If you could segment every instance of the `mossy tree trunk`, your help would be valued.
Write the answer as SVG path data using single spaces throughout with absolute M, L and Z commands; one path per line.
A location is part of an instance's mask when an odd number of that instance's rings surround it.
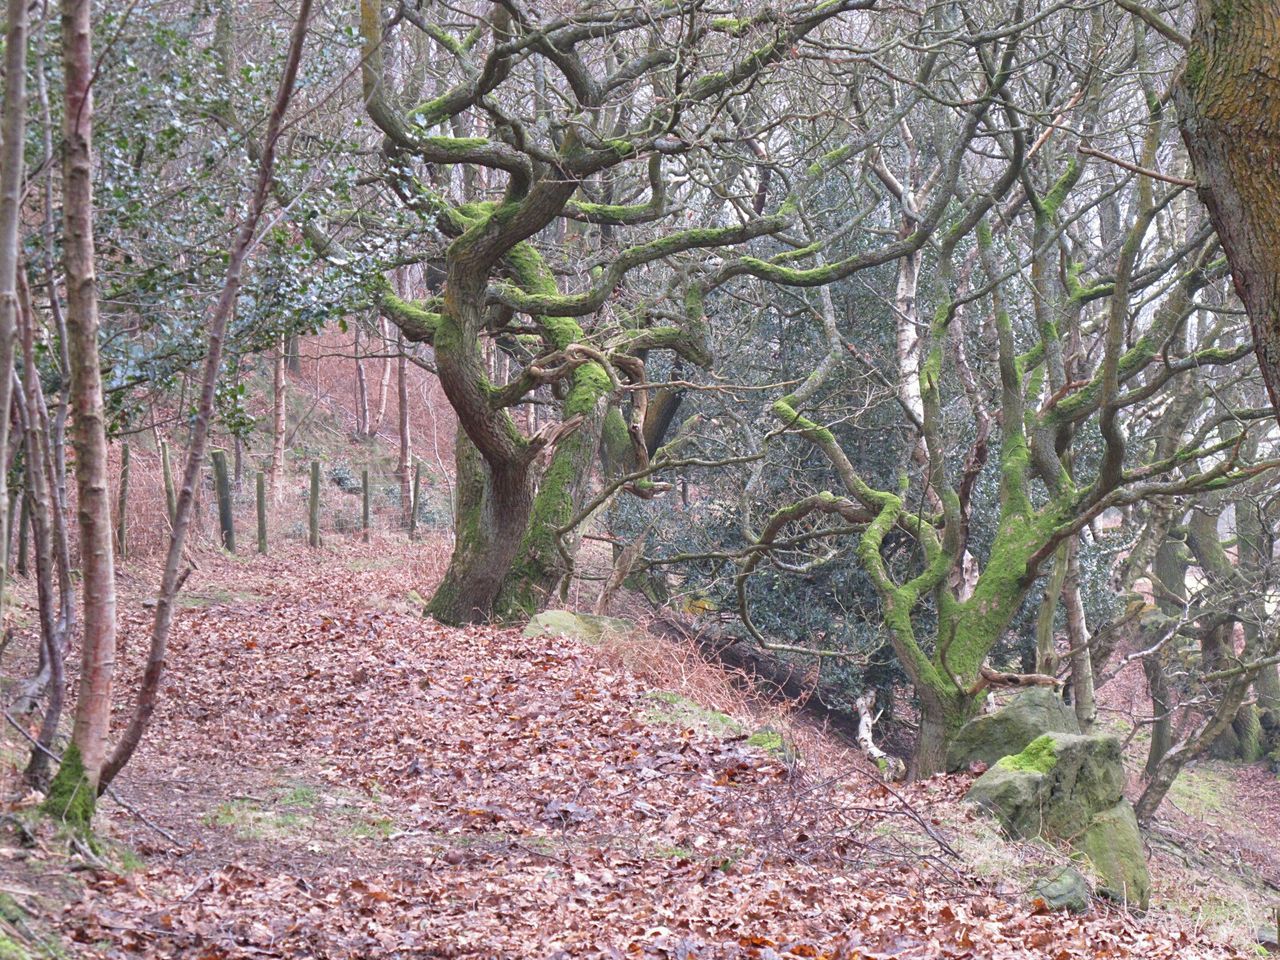
M 233 555 L 236 551 L 236 545 L 232 493 L 225 450 L 218 449 L 211 452 L 221 540 L 223 547 Z
M 511 77 L 515 61 L 508 55 L 495 55 L 482 70 L 403 116 L 387 94 L 383 55 L 386 42 L 379 3 L 361 0 L 362 74 L 367 111 L 394 150 L 425 164 L 462 167 L 464 183 L 476 183 L 477 168 L 506 179 L 503 199 L 459 204 L 419 183 L 418 201 L 433 212 L 437 229 L 450 240 L 442 261 L 431 263 L 443 283 L 424 304 L 397 297 L 386 277 L 373 277 L 373 300 L 409 340 L 431 342 L 440 383 L 458 418 L 456 543 L 448 570 L 426 611 L 444 622 L 457 623 L 520 614 L 538 606 L 565 571 L 559 540 L 591 480 L 606 412 L 621 392 L 615 370 L 645 348 L 677 349 L 672 340 L 702 341 L 706 331 L 665 328 L 661 344 L 641 342 L 661 328 L 634 328 L 607 343 L 590 342 L 576 319 L 603 310 L 630 271 L 685 251 L 731 246 L 783 229 L 791 215 L 764 216 L 726 229 L 677 229 L 618 253 L 584 293 L 565 295 L 529 240 L 561 218 L 619 227 L 653 223 L 666 215 L 662 154 L 692 149 L 692 145 L 674 144 L 666 132 L 675 120 L 670 104 L 657 102 L 648 118 L 628 117 L 618 92 L 630 87 L 630 79 L 612 86 L 591 75 L 577 47 L 587 40 L 569 20 L 546 23 L 552 35 L 535 43 L 537 57 L 545 57 L 566 79 L 574 103 L 562 119 L 547 118 L 556 132 L 553 147 L 531 146 L 542 135 L 492 138 L 458 136 L 454 121 Z M 762 20 L 759 46 L 731 55 L 724 68 L 697 79 L 683 96 L 708 107 L 739 95 L 752 78 L 787 56 L 814 29 L 861 4 L 860 0 L 845 0 Z M 523 370 L 508 383 L 494 384 L 483 360 L 482 335 L 499 332 L 516 312 L 531 318 L 533 334 L 520 334 Z M 631 206 L 573 200 L 580 188 L 629 163 L 647 169 L 650 200 Z M 560 420 L 539 431 L 523 434 L 509 410 L 549 385 L 561 400 Z M 483 27 L 500 49 L 534 27 L 499 4 Z M 632 127 L 633 140 L 591 128 L 603 116 Z M 454 131 L 452 136 L 423 135 L 437 129 Z M 626 30 L 650 30 L 640 19 Z M 705 349 L 694 345 L 690 355 L 705 357 Z M 637 60 L 642 76 L 652 69 Z
M 1200 0 L 1183 71 L 1174 91 L 1183 138 L 1194 165 L 1198 192 L 1207 208 L 1231 268 L 1234 284 L 1249 316 L 1258 359 L 1270 396 L 1280 416 L 1280 0 Z

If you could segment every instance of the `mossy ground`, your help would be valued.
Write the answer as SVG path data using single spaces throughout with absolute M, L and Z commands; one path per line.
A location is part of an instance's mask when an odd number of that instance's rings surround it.
M 378 811 L 378 798 L 359 796 L 341 791 L 324 791 L 310 784 L 294 781 L 278 785 L 262 797 L 243 796 L 221 802 L 201 818 L 205 825 L 230 831 L 239 840 L 272 840 L 309 843 L 338 837 L 365 840 L 383 838 L 392 834 L 398 829 L 393 820 Z
M 1201 819 L 1221 815 L 1230 811 L 1234 804 L 1234 793 L 1230 775 L 1215 765 L 1201 764 L 1184 769 L 1173 783 L 1168 798 L 1178 809 L 1191 816 Z
M 654 704 L 642 713 L 643 722 L 706 730 L 715 735 L 725 737 L 742 735 L 746 731 L 740 722 L 727 714 L 705 708 L 679 693 L 658 690 L 649 692 L 645 697 Z

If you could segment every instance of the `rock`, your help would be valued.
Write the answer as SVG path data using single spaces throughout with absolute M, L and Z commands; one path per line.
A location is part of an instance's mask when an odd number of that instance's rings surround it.
M 562 610 L 547 610 L 532 617 L 523 632 L 525 637 L 555 636 L 572 637 L 591 643 L 597 643 L 607 636 L 627 635 L 637 630 L 634 623 L 621 619 Z
M 974 718 L 962 727 L 948 748 L 947 768 L 950 773 L 965 768 L 974 763 L 984 763 L 989 767 L 1002 757 L 1019 753 L 1034 739 L 1048 732 L 1081 733 L 1074 713 L 1054 690 L 1042 686 L 1020 692 L 1003 708 L 995 713 Z
M 1133 808 L 1127 800 L 1122 801 L 1096 815 L 1074 845 L 1077 850 L 1085 854 L 1100 877 L 1099 892 L 1112 899 L 1146 909 L 1150 900 L 1150 880 L 1141 836 Z
M 1149 905 L 1150 887 L 1142 840 L 1131 804 L 1122 797 L 1125 778 L 1119 741 L 1112 737 L 1049 733 L 1035 739 L 1020 753 L 1002 758 L 973 784 L 967 797 L 997 817 L 1008 834 L 1023 838 L 1041 837 L 1067 842 L 1074 850 L 1087 856 L 1101 878 L 1100 893 L 1143 909 Z
M 1021 753 L 1002 758 L 973 784 L 967 798 L 979 804 L 999 818 L 1008 833 L 1022 837 L 1046 836 L 1061 839 L 1074 838 L 1086 828 L 1094 816 L 1121 801 L 1125 777 L 1119 740 L 1108 736 L 1087 736 L 1065 733 L 1048 733 L 1032 741 Z
M 1038 878 L 1032 885 L 1032 899 L 1042 901 L 1046 908 L 1053 911 L 1066 910 L 1075 913 L 1085 913 L 1089 910 L 1091 893 L 1087 881 L 1079 871 L 1072 867 L 1066 866 L 1046 876 Z
M 992 767 L 973 784 L 965 799 L 974 803 L 999 820 L 1007 833 L 1023 836 L 1022 824 L 1027 812 L 1037 808 L 1044 780 L 1044 774 L 1033 770 L 1018 770 L 997 765 Z

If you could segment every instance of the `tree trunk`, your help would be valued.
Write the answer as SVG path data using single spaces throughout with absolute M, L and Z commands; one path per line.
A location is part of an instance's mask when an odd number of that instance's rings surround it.
M 532 485 L 527 466 L 495 472 L 489 468 L 464 432 L 459 430 L 456 443 L 456 495 L 455 546 L 444 578 L 426 608 L 426 613 L 442 623 L 455 624 L 484 621 L 490 618 L 498 592 L 515 558 L 528 525 L 533 503 Z
M 127 510 L 129 491 L 130 469 L 130 447 L 128 443 L 123 443 L 121 451 L 121 465 L 117 505 L 117 547 L 119 559 L 123 559 L 127 556 L 128 548 L 128 533 Z
M 392 368 L 392 359 L 388 350 L 387 342 L 386 323 L 380 316 L 377 323 L 380 336 L 381 349 L 384 354 L 379 387 L 377 411 L 370 424 L 368 432 L 370 436 L 376 436 L 380 430 L 384 420 L 388 401 Z
M 55 607 L 54 588 L 55 581 L 64 595 L 71 587 L 58 569 L 58 554 L 55 550 L 55 538 L 62 538 L 61 549 L 66 550 L 66 535 L 52 490 L 56 464 L 49 445 L 50 440 L 43 396 L 35 356 L 34 319 L 24 285 L 20 285 L 23 292 L 19 314 L 23 353 L 22 390 L 15 398 L 26 442 L 24 513 L 29 514 L 37 577 L 37 609 L 40 627 L 42 662 L 38 676 L 29 684 L 22 697 L 33 706 L 41 688 L 48 686 L 49 698 L 37 740 L 24 775 L 28 783 L 42 789 L 47 786 L 48 751 L 52 750 L 61 717 L 65 694 L 64 662 L 66 637 L 70 627 L 70 618 L 65 613 L 70 597 L 62 596 L 63 614 Z
M 273 419 L 272 452 L 269 470 L 271 497 L 277 505 L 281 502 L 282 495 L 283 473 L 287 418 L 286 396 L 287 386 L 285 371 L 285 352 L 282 345 L 276 352 L 273 368 Z
M 919 736 L 910 767 L 911 779 L 919 779 L 946 771 L 946 756 L 948 746 L 963 725 L 976 714 L 978 700 L 959 692 L 941 693 L 918 685 L 920 700 L 920 722 Z
M 1067 564 L 1067 576 L 1063 586 L 1063 597 L 1068 627 L 1070 650 L 1072 700 L 1076 716 L 1083 733 L 1089 734 L 1097 718 L 1097 707 L 1094 692 L 1094 673 L 1089 641 L 1089 634 L 1080 592 L 1080 575 L 1078 559 L 1078 540 L 1073 539 L 1068 543 Z
M 232 496 L 225 451 L 218 449 L 211 452 L 213 468 L 216 498 L 218 510 L 221 543 L 228 552 L 234 554 L 236 550 Z
M 256 473 L 256 502 L 257 524 L 257 542 L 258 554 L 266 555 L 268 551 L 267 508 L 265 476 L 261 470 Z
M 1185 66 L 1174 92 L 1182 134 L 1195 168 L 1198 193 L 1205 204 L 1229 262 L 1235 286 L 1249 316 L 1258 360 L 1273 403 L 1280 417 L 1280 95 L 1280 0 L 1200 0 Z
M 167 519 L 171 527 L 175 520 L 176 512 L 176 495 L 168 442 L 161 440 L 160 447 L 164 490 L 166 502 Z
M 320 465 L 318 461 L 312 461 L 310 471 L 309 507 L 308 513 L 309 521 L 309 547 L 314 548 L 320 547 L 319 518 L 320 478 Z
M 72 441 L 75 452 L 83 600 L 82 659 L 73 735 L 45 804 L 50 813 L 84 831 L 92 819 L 100 773 L 106 757 L 116 644 L 116 603 L 111 513 L 107 473 L 107 448 L 98 340 L 99 325 L 94 257 L 92 169 L 93 79 L 95 67 L 91 38 L 91 0 L 64 0 L 62 7 L 62 47 L 64 70 L 63 210 L 64 220 L 63 252 L 67 302 L 67 334 L 71 372 Z
M 20 254 L 20 229 L 25 139 L 26 93 L 27 3 L 23 0 L 8 0 L 5 47 L 5 89 L 0 124 L 3 143 L 0 147 L 0 455 L 8 455 L 9 431 L 18 306 L 17 282 Z M 4 618 L 4 588 L 8 578 L 8 544 L 10 539 L 8 469 L 0 469 L 0 542 L 6 545 L 4 556 L 0 556 L 0 624 Z
M 412 504 L 411 474 L 412 448 L 408 403 L 408 385 L 407 370 L 408 364 L 403 335 L 397 338 L 398 355 L 397 370 L 399 448 L 399 456 L 397 468 L 397 476 L 399 480 L 403 517 L 407 527 Z
M 360 323 L 357 319 L 354 330 L 353 345 L 356 379 L 356 414 L 357 418 L 356 429 L 357 436 L 362 437 L 370 435 L 370 415 L 367 384 L 363 363 L 361 357 L 361 330 Z
M 416 538 L 417 527 L 420 510 L 421 482 L 421 463 L 416 463 L 413 472 L 412 497 L 408 531 L 411 539 Z

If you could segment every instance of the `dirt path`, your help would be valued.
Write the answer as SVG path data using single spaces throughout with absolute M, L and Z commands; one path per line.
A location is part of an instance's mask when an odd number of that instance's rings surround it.
M 415 570 L 432 562 L 398 544 L 374 543 L 265 559 L 208 558 L 194 577 L 174 639 L 170 677 L 153 733 L 119 786 L 122 795 L 175 843 L 108 801 L 102 826 L 144 858 L 132 873 L 90 872 L 87 897 L 69 907 L 60 926 L 87 957 L 954 957 L 1157 957 L 1217 955 L 1183 931 L 1142 923 L 1102 908 L 1084 918 L 1037 915 L 1019 890 L 977 883 L 962 874 L 938 841 L 948 830 L 934 813 L 964 786 L 941 780 L 898 794 L 879 786 L 861 763 L 836 751 L 837 765 L 800 758 L 778 736 L 651 687 L 605 651 L 572 641 L 488 628 L 453 631 L 423 622 L 416 611 Z M 126 661 L 137 667 L 148 617 L 138 595 L 129 601 Z

